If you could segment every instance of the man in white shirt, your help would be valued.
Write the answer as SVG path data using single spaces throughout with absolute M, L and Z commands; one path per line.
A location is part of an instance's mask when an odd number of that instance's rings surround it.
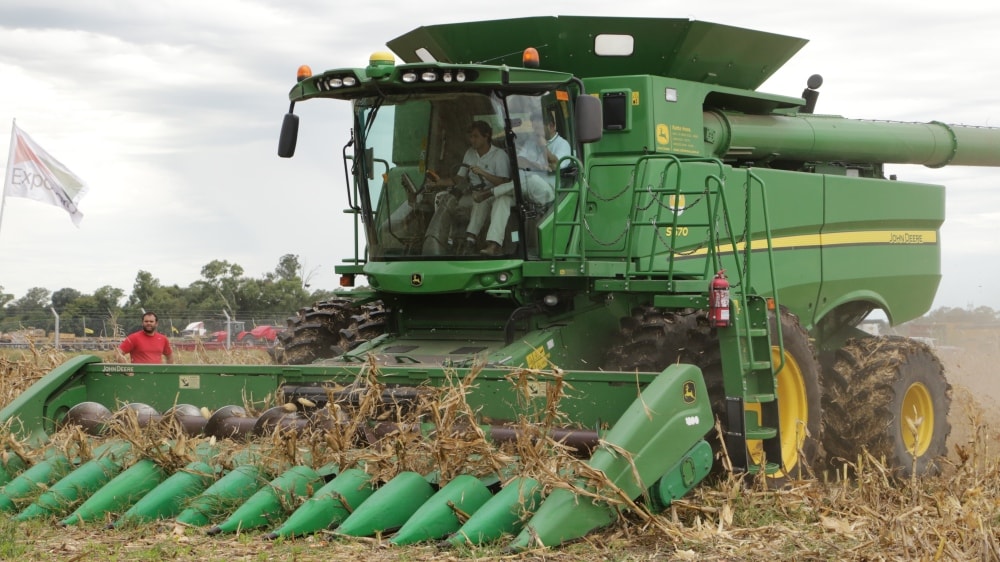
M 556 168 L 560 159 L 571 154 L 571 148 L 568 142 L 557 133 L 555 121 L 551 115 L 546 114 L 543 124 L 537 115 L 532 118 L 533 134 L 522 144 L 517 147 L 518 157 L 518 171 L 525 197 L 531 202 L 540 205 L 547 205 L 554 200 Z M 511 208 L 514 204 L 513 183 L 508 182 L 475 194 L 467 235 L 472 243 L 489 214 L 489 225 L 486 237 L 486 245 L 481 253 L 488 256 L 502 255 L 503 240 Z M 571 162 L 565 159 L 560 167 L 564 168 Z
M 475 121 L 469 126 L 468 135 L 470 147 L 465 153 L 459 170 L 455 176 L 428 183 L 425 187 L 431 189 L 452 188 L 466 183 L 474 190 L 487 191 L 496 186 L 510 181 L 510 166 L 507 153 L 492 144 L 493 133 L 491 125 L 484 121 Z M 451 221 L 460 209 L 473 206 L 472 195 L 467 192 L 457 196 L 446 189 L 435 196 L 435 213 L 428 227 L 423 249 L 424 255 L 442 255 L 447 252 L 447 241 L 450 237 Z

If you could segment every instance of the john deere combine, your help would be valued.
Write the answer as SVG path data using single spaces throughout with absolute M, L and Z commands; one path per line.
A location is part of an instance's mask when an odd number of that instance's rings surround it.
M 685 494 L 720 465 L 778 483 L 867 450 L 903 475 L 933 473 L 945 449 L 950 388 L 931 349 L 905 338 L 868 336 L 856 327 L 871 311 L 880 309 L 896 324 L 927 312 L 940 279 L 939 229 L 944 218 L 945 188 L 885 178 L 884 163 L 997 166 L 1000 130 L 952 125 L 864 121 L 814 114 L 821 78 L 812 76 L 800 98 L 755 91 L 806 42 L 802 39 L 683 19 L 541 17 L 422 27 L 389 42 L 393 54 L 377 52 L 364 68 L 300 69 L 282 129 L 278 155 L 291 157 L 297 140 L 296 104 L 318 98 L 351 101 L 354 126 L 330 138 L 343 147 L 348 219 L 356 224 L 356 253 L 336 269 L 348 286 L 362 276 L 368 285 L 298 312 L 282 335 L 275 366 L 116 365 L 81 356 L 56 369 L 0 413 L 35 449 L 9 451 L 1 507 L 22 519 L 53 515 L 66 524 L 96 519 L 121 522 L 167 518 L 216 533 L 260 527 L 269 538 L 328 530 L 345 535 L 387 534 L 395 544 L 444 539 L 457 544 L 506 539 L 513 550 L 568 541 L 614 521 L 620 513 L 652 513 Z M 74 424 L 109 437 L 67 454 L 51 443 Z M 115 436 L 128 423 L 172 433 L 145 444 Z

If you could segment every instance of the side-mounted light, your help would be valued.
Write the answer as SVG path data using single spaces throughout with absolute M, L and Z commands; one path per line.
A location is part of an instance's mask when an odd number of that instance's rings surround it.
M 540 64 L 540 57 L 536 48 L 532 47 L 527 47 L 522 54 L 522 65 L 526 68 L 539 68 Z

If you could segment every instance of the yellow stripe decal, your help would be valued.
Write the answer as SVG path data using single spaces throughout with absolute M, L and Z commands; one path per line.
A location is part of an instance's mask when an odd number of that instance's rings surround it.
M 776 237 L 772 239 L 772 245 L 774 249 L 809 248 L 832 246 L 881 244 L 900 245 L 933 245 L 938 243 L 938 233 L 934 230 L 887 230 L 883 231 L 853 231 Z M 767 239 L 754 239 L 752 243 L 752 250 L 763 250 L 767 248 Z M 707 248 L 703 248 L 688 255 L 703 255 L 707 253 Z M 722 251 L 732 248 L 730 243 L 724 243 L 720 244 Z M 736 245 L 738 251 L 745 250 L 745 243 L 741 242 Z

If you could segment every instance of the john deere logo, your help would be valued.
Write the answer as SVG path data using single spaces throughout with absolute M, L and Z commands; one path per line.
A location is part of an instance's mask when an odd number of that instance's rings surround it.
M 658 145 L 670 145 L 670 134 L 669 127 L 665 124 L 659 123 L 661 124 L 657 124 L 655 129 L 656 141 Z
M 696 389 L 694 381 L 687 381 L 683 384 L 682 395 L 683 401 L 688 404 L 695 402 L 696 398 Z
M 422 275 L 418 273 L 415 273 L 411 275 L 411 283 L 414 287 L 418 287 L 422 285 Z

